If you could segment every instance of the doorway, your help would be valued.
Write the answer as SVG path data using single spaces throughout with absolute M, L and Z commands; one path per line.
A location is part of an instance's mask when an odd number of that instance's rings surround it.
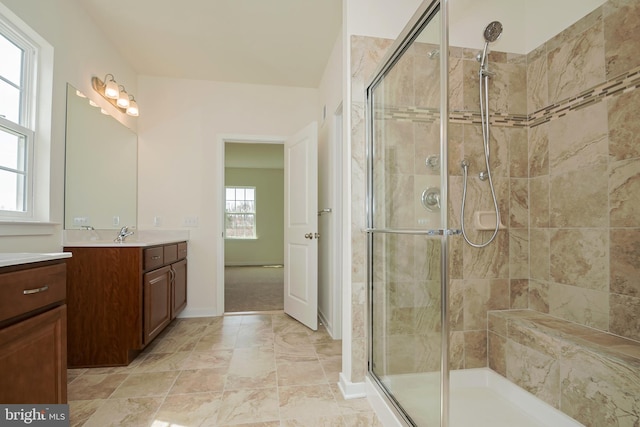
M 219 149 L 216 163 L 218 167 L 220 187 L 221 218 L 217 235 L 221 237 L 218 241 L 217 273 L 216 280 L 217 311 L 221 314 L 225 314 L 225 294 L 224 278 L 226 230 L 226 206 L 225 169 L 224 164 L 226 143 L 255 144 L 282 144 L 284 148 L 284 247 L 284 312 L 313 330 L 318 328 L 318 308 L 317 263 L 318 249 L 317 192 L 318 188 L 317 179 L 318 128 L 316 122 L 311 122 L 292 136 L 284 138 L 245 136 L 236 137 L 227 135 L 218 137 Z M 246 196 L 246 187 L 240 192 Z M 240 228 L 246 228 L 246 224 L 241 224 Z
M 284 310 L 284 144 L 265 141 L 250 142 L 225 141 L 224 154 L 224 194 L 224 311 L 229 313 Z

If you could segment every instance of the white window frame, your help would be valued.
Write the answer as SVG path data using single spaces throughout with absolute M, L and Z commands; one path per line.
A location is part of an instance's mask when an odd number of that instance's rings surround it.
M 233 240 L 255 240 L 258 238 L 257 235 L 257 191 L 255 186 L 237 185 L 225 185 L 225 209 L 224 213 L 225 219 L 225 232 L 224 234 L 226 239 Z M 228 201 L 226 197 L 226 190 L 231 188 L 236 189 L 252 189 L 254 193 L 254 197 L 253 204 L 254 202 L 254 207 L 252 212 L 227 212 L 226 208 L 226 204 Z M 236 215 L 239 214 L 252 214 L 254 219 L 253 236 L 232 236 L 228 235 L 226 225 L 227 219 L 229 215 Z
M 28 36 L 11 24 L 5 17 L 0 15 L 0 34 L 23 51 L 20 92 L 20 101 L 19 124 L 0 116 L 0 130 L 9 134 L 24 138 L 24 146 L 18 155 L 22 155 L 25 160 L 25 169 L 23 173 L 14 172 L 18 175 L 22 174 L 25 178 L 25 183 L 22 189 L 23 210 L 0 210 L 0 219 L 32 219 L 34 215 L 34 194 L 33 187 L 34 163 L 33 158 L 35 134 L 35 113 L 37 109 L 35 91 L 37 76 L 35 72 L 38 49 Z
M 17 124 L 4 119 L 1 124 L 15 134 L 25 134 L 27 142 L 26 147 L 27 160 L 26 211 L 0 211 L 0 236 L 50 235 L 55 233 L 57 223 L 51 222 L 51 186 L 52 116 L 54 105 L 53 93 L 54 47 L 7 7 L 0 3 L 0 32 L 11 41 L 25 50 L 24 56 L 23 73 L 24 79 L 21 85 L 24 89 L 21 94 L 21 123 Z

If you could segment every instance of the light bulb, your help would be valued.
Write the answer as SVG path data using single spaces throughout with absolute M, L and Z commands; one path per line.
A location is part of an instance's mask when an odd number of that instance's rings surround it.
M 131 116 L 137 117 L 139 114 L 139 110 L 136 101 L 131 97 L 126 113 Z
M 130 103 L 129 98 L 129 96 L 123 87 L 119 94 L 119 96 L 116 103 L 117 103 L 118 107 L 125 108 L 125 109 L 129 107 Z
M 105 97 L 112 99 L 117 99 L 119 95 L 119 90 L 118 85 L 113 78 L 110 80 L 105 82 Z

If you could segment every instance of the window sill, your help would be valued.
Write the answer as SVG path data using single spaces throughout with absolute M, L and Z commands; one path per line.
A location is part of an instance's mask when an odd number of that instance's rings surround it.
M 11 220 L 0 220 L 0 236 L 26 236 L 49 235 L 55 234 L 61 223 L 48 222 Z
M 228 241 L 255 241 L 259 239 L 258 237 L 248 238 L 243 238 L 229 237 L 225 237 L 225 240 Z

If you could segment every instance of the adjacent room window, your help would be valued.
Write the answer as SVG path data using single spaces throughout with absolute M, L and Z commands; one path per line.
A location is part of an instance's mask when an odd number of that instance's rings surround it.
M 36 109 L 34 92 L 35 82 L 35 67 L 36 49 L 29 39 L 16 29 L 9 26 L 0 14 L 0 86 L 0 218 L 28 218 L 32 216 L 33 208 L 33 148 L 35 137 L 35 113 Z
M 225 237 L 231 239 L 256 239 L 256 191 L 255 187 L 245 187 L 225 186 L 226 193 L 225 216 Z

